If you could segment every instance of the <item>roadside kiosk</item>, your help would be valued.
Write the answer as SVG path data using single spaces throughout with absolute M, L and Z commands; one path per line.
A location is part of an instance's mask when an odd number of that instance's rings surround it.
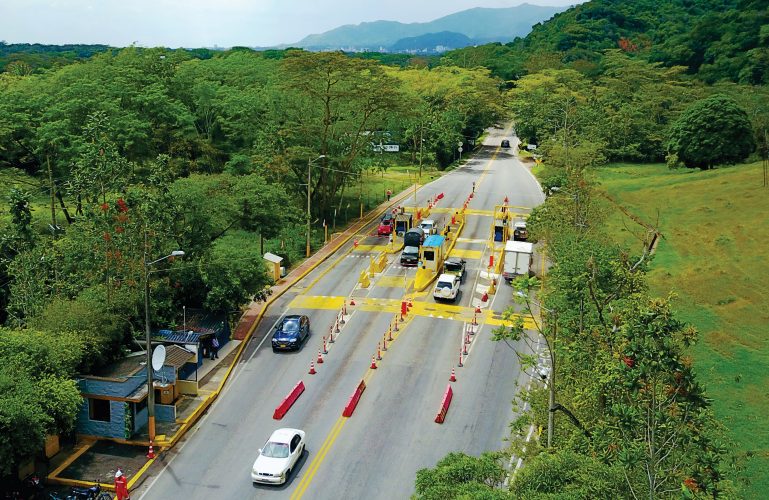
M 436 273 L 441 269 L 445 256 L 445 244 L 446 238 L 441 235 L 430 235 L 424 242 L 420 250 L 420 268 L 430 270 Z

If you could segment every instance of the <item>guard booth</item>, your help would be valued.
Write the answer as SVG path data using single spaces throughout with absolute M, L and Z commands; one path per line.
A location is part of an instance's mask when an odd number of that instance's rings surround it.
M 430 270 L 437 273 L 439 269 L 441 269 L 445 256 L 444 254 L 445 248 L 444 244 L 446 240 L 444 236 L 438 235 L 430 235 L 424 242 L 420 250 L 420 268 Z
M 499 242 L 503 243 L 509 240 L 512 236 L 512 231 L 511 227 L 512 215 L 510 208 L 506 205 L 496 205 L 494 212 L 494 222 L 491 231 L 491 240 L 494 242 Z
M 282 276 L 284 268 L 281 267 L 281 263 L 283 258 L 277 255 L 268 252 L 264 254 L 263 258 L 267 261 L 270 272 L 272 276 L 273 282 L 277 283 Z
M 492 230 L 492 237 L 494 242 L 506 242 L 509 238 L 509 224 L 507 218 L 498 218 L 494 220 L 494 224 Z
M 413 227 L 413 214 L 409 213 L 402 213 L 404 212 L 396 214 L 395 221 L 394 232 L 398 237 L 402 238 L 407 231 Z

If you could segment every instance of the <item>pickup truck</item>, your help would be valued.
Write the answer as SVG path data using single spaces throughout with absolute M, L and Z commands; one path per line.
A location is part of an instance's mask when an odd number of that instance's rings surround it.
M 455 301 L 458 295 L 460 286 L 460 279 L 458 275 L 445 273 L 440 275 L 433 291 L 433 295 L 436 300 L 444 300 Z
M 518 221 L 514 223 L 513 239 L 516 241 L 526 241 L 528 238 L 528 233 L 526 223 L 525 221 Z

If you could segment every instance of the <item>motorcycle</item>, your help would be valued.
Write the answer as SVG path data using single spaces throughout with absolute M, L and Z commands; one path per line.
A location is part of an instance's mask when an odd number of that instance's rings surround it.
M 67 500 L 112 500 L 112 496 L 108 493 L 101 490 L 101 486 L 98 483 L 90 487 L 85 488 L 81 487 L 72 487 L 70 494 L 67 496 Z

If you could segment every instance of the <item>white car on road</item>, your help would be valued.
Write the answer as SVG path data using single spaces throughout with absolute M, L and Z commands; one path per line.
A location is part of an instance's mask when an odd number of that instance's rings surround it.
M 434 289 L 433 293 L 434 299 L 456 301 L 460 286 L 460 279 L 458 275 L 445 273 L 440 275 Z
M 426 237 L 431 235 L 435 233 L 435 221 L 431 219 L 423 219 L 420 224 L 420 228 L 424 231 Z
M 251 474 L 252 481 L 257 483 L 276 484 L 282 484 L 286 482 L 292 470 L 302 455 L 305 448 L 305 431 L 289 428 L 282 428 L 273 432 L 266 444 L 259 451 L 259 455 L 254 463 Z

